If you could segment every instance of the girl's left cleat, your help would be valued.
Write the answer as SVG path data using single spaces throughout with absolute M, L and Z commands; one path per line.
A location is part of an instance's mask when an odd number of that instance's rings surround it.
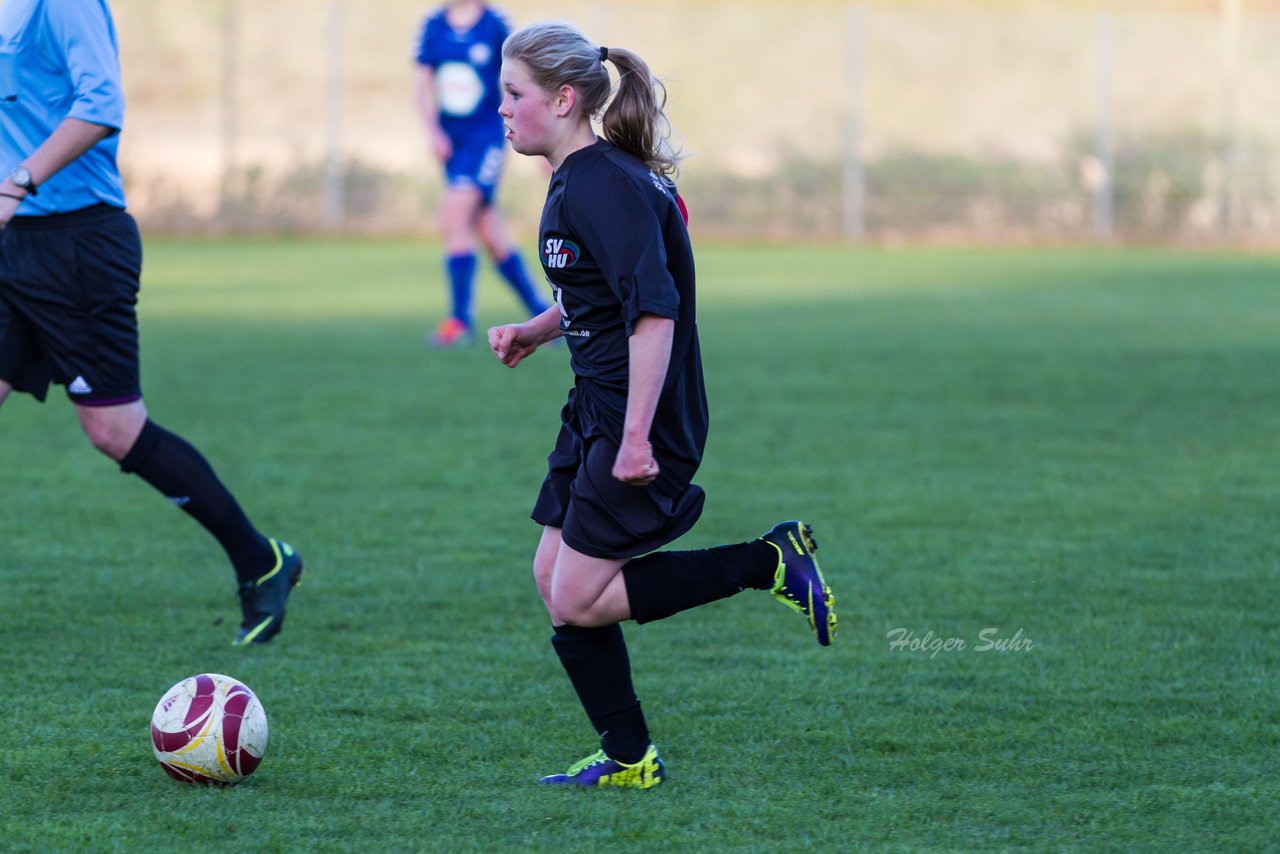
M 654 745 L 649 746 L 644 756 L 639 762 L 632 764 L 621 763 L 610 758 L 602 750 L 578 762 L 564 773 L 543 777 L 538 782 L 549 785 L 575 785 L 587 787 L 615 787 L 647 789 L 661 784 L 665 778 L 665 767 Z

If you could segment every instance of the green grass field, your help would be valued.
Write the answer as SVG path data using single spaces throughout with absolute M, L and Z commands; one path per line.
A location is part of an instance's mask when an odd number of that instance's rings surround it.
M 813 521 L 842 618 L 835 647 L 819 649 L 798 617 L 756 592 L 628 631 L 638 687 L 671 776 L 652 792 L 546 791 L 531 782 L 594 750 L 594 737 L 553 655 L 528 566 L 539 531 L 527 518 L 570 379 L 563 349 L 545 352 L 511 372 L 482 349 L 429 353 L 420 342 L 443 306 L 436 247 L 401 242 L 149 243 L 142 303 L 144 384 L 153 418 L 201 447 L 261 527 L 298 545 L 309 566 L 278 641 L 246 652 L 228 647 L 238 618 L 231 573 L 212 539 L 138 480 L 121 476 L 83 440 L 60 390 L 44 407 L 14 396 L 0 411 L 0 843 L 4 852 L 119 851 L 632 851 L 1275 850 L 1280 814 L 1280 691 L 1280 393 L 1280 258 L 1260 255 L 1086 250 L 1027 251 L 705 247 L 700 252 L 701 329 L 714 425 L 702 474 L 708 509 L 684 548 L 745 539 L 793 516 Z M 271 746 L 259 773 L 233 790 L 189 789 L 166 778 L 151 756 L 147 718 L 165 688 L 198 671 L 232 673 L 259 693 L 271 718 Z M 514 301 L 490 277 L 482 279 L 482 323 L 515 319 Z M 1020 649 L 982 649 L 991 630 Z M 924 648 L 893 646 L 908 631 Z

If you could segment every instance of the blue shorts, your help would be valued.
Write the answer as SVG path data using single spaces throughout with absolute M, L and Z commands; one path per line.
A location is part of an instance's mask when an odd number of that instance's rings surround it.
M 554 449 L 548 457 L 548 471 L 530 518 L 542 525 L 562 529 L 562 541 L 580 553 L 593 557 L 626 560 L 657 550 L 688 532 L 700 517 L 706 496 L 701 488 L 690 482 L 695 470 L 654 450 L 661 474 L 653 483 L 639 487 L 619 481 L 611 475 L 619 445 L 586 401 L 579 401 L 576 388 L 562 411 L 562 426 Z
M 98 205 L 69 213 L 46 216 L 15 217 L 0 233 L 0 377 L 16 389 L 44 401 L 50 381 L 64 385 L 73 403 L 89 406 L 110 406 L 141 399 L 136 305 L 142 257 L 141 241 L 135 221 L 128 213 L 112 206 Z
M 469 143 L 465 141 L 455 141 L 453 153 L 445 165 L 447 185 L 451 188 L 475 188 L 480 191 L 485 205 L 491 205 L 500 179 L 505 159 L 505 148 L 503 144 L 493 145 Z

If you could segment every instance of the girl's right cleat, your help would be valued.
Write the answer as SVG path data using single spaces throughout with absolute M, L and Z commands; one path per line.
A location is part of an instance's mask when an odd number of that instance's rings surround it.
M 791 609 L 806 615 L 812 632 L 821 645 L 829 646 L 836 633 L 835 597 L 825 582 L 814 554 L 817 549 L 811 526 L 799 521 L 787 521 L 779 524 L 760 538 L 779 551 L 779 562 L 771 592 L 778 600 Z

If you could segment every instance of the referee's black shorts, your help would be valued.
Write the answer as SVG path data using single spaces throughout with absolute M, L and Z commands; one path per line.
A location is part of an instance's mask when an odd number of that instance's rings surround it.
M 65 385 L 68 397 L 78 405 L 107 406 L 131 402 L 141 398 L 136 307 L 142 256 L 141 240 L 134 218 L 123 210 L 102 204 L 64 214 L 16 217 L 0 232 L 0 380 L 43 401 L 50 382 Z
M 594 558 L 629 559 L 657 550 L 688 532 L 700 517 L 706 496 L 701 488 L 690 481 L 697 469 L 665 456 L 654 448 L 660 471 L 658 479 L 645 486 L 630 485 L 613 478 L 612 469 L 620 445 L 592 414 L 591 404 L 578 401 L 575 388 L 562 412 L 562 426 L 554 449 L 548 457 L 548 472 L 530 517 L 539 524 L 562 529 L 562 541 L 575 550 Z

